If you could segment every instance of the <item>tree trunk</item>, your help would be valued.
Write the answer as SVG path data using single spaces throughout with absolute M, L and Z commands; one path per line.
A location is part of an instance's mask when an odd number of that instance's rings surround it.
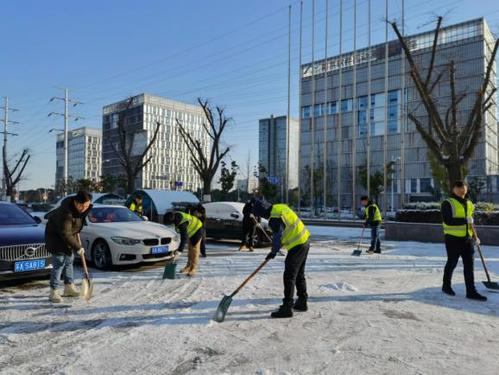
M 464 180 L 465 177 L 464 168 L 463 164 L 459 161 L 452 160 L 447 164 L 445 166 L 448 172 L 448 185 L 451 190 L 453 185 L 456 181 L 460 180 Z
M 128 171 L 127 172 L 127 192 L 128 194 L 132 194 L 135 190 L 135 176 L 133 176 L 133 174 Z

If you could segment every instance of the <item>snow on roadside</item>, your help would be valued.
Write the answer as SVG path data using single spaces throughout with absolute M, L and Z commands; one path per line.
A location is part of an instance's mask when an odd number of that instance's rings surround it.
M 190 374 L 249 374 L 350 374 L 354 373 L 423 374 L 468 373 L 497 374 L 497 354 L 499 350 L 499 295 L 485 290 L 477 281 L 478 289 L 490 298 L 486 304 L 465 300 L 461 267 L 457 269 L 454 277 L 457 296 L 452 299 L 439 291 L 445 257 L 443 244 L 386 242 L 386 254 L 355 257 L 350 255 L 358 240 L 359 230 L 354 228 L 311 227 L 314 240 L 307 267 L 311 310 L 288 320 L 271 320 L 268 315 L 281 302 L 283 257 L 277 257 L 245 288 L 235 297 L 224 323 L 218 324 L 211 319 L 222 296 L 231 292 L 262 260 L 268 249 L 259 249 L 254 253 L 235 252 L 236 244 L 208 244 L 209 258 L 202 259 L 199 276 L 193 279 L 161 280 L 161 268 L 150 267 L 116 272 L 92 271 L 96 284 L 94 297 L 90 302 L 66 300 L 59 308 L 47 301 L 47 281 L 39 281 L 20 286 L 0 289 L 0 374 L 101 374 L 105 373 Z M 499 248 L 485 247 L 494 278 L 498 275 Z M 485 279 L 480 264 L 476 262 L 476 280 Z

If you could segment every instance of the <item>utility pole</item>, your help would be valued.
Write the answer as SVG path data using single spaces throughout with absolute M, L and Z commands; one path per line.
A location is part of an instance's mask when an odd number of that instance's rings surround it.
M 286 162 L 285 166 L 286 172 L 285 171 L 286 178 L 285 185 L 285 201 L 289 206 L 289 178 L 290 180 L 289 171 L 289 165 L 290 157 L 289 159 L 290 151 L 289 149 L 290 145 L 290 121 L 291 111 L 290 107 L 291 97 L 291 9 L 291 5 L 289 5 L 288 24 L 288 78 L 288 93 L 287 112 L 286 135 Z
M 69 114 L 69 104 L 72 103 L 73 107 L 83 103 L 79 101 L 74 99 L 69 99 L 69 89 L 64 89 L 65 94 L 64 97 L 52 97 L 49 101 L 59 100 L 64 101 L 64 113 L 52 112 L 49 113 L 48 116 L 56 115 L 64 117 L 64 145 L 63 147 L 64 155 L 63 176 L 64 194 L 65 196 L 67 191 L 68 171 L 68 128 L 69 118 L 73 117 L 75 121 L 83 119 L 83 117 L 75 116 Z
M 299 99 L 298 97 L 299 105 L 299 113 L 298 134 L 299 138 L 298 145 L 298 198 L 297 206 L 299 216 L 301 213 L 301 133 L 303 112 L 302 105 L 302 77 L 303 73 L 302 64 L 302 50 L 303 18 L 303 1 L 300 1 L 300 8 L 299 47 Z
M 9 106 L 9 101 L 8 97 L 4 97 L 4 105 L 3 107 L 4 115 L 2 120 L 3 124 L 3 132 L 2 130 L 3 138 L 3 148 L 2 153 L 3 157 L 2 190 L 2 197 L 1 195 L 2 200 L 6 200 L 7 182 L 6 178 L 7 176 L 7 142 L 8 136 L 17 136 L 17 133 L 9 133 L 7 129 L 9 124 L 19 124 L 19 122 L 9 120 L 9 112 L 17 112 L 19 109 L 11 108 Z
M 328 34 L 329 4 L 329 0 L 326 0 L 325 9 L 326 13 L 325 26 L 324 66 L 324 99 L 325 111 L 323 114 L 324 118 L 323 129 L 323 192 L 323 203 L 324 217 L 327 218 L 327 152 L 327 138 L 328 116 L 329 109 L 328 96 Z

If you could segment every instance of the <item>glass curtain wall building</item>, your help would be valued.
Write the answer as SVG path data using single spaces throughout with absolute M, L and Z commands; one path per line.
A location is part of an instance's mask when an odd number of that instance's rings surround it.
M 302 65 L 301 76 L 302 89 L 301 93 L 300 166 L 300 183 L 306 203 L 309 195 L 310 165 L 314 163 L 314 170 L 323 168 L 323 147 L 327 147 L 326 168 L 327 206 L 338 206 L 337 195 L 340 186 L 340 207 L 350 209 L 352 204 L 352 180 L 353 172 L 352 159 L 356 161 L 356 200 L 367 191 L 359 181 L 359 169 L 367 165 L 367 150 L 370 142 L 370 174 L 383 173 L 385 161 L 394 161 L 394 208 L 398 208 L 402 201 L 402 189 L 405 201 L 433 200 L 436 187 L 428 157 L 428 149 L 411 121 L 407 119 L 406 113 L 412 113 L 426 124 L 428 119 L 409 74 L 409 65 L 406 60 L 405 89 L 403 94 L 402 73 L 402 50 L 399 41 L 389 41 L 388 46 L 388 90 L 385 96 L 385 43 L 333 57 L 310 64 Z M 459 121 L 462 125 L 471 111 L 476 91 L 481 85 L 495 40 L 483 18 L 441 28 L 435 64 L 435 78 L 452 59 L 456 65 L 456 92 L 469 94 L 459 105 L 458 113 Z M 499 172 L 498 127 L 496 116 L 496 99 L 484 117 L 482 135 L 468 166 L 471 178 L 479 178 L 487 181 L 487 190 L 496 191 Z M 429 67 L 434 31 L 406 37 L 418 65 L 424 67 Z M 442 81 L 435 87 L 433 94 L 443 119 L 450 102 L 449 77 L 444 74 Z M 316 199 L 322 199 L 321 182 L 314 179 Z M 494 65 L 489 91 L 496 82 L 496 70 Z M 356 90 L 353 89 L 353 67 L 356 63 Z M 370 93 L 369 99 L 368 61 L 371 65 Z M 328 92 L 325 96 L 325 70 L 327 70 Z M 339 74 L 341 67 L 343 85 L 339 87 Z M 356 146 L 356 158 L 352 157 L 353 141 Z M 386 157 L 384 152 L 385 128 L 387 144 Z M 323 136 L 326 114 L 327 118 L 326 137 Z M 356 116 L 356 133 L 353 132 L 354 116 Z M 391 187 L 389 183 L 387 194 L 391 194 Z M 402 158 L 402 140 L 405 152 Z M 338 161 L 338 147 L 341 157 Z M 341 177 L 338 181 L 338 167 Z M 354 90 L 357 97 L 353 98 Z
M 101 175 L 101 162 L 102 140 L 102 133 L 100 129 L 85 127 L 81 127 L 68 132 L 68 177 L 75 181 L 81 179 L 88 179 L 98 181 Z M 63 178 L 64 160 L 64 133 L 57 134 L 56 153 L 56 187 Z
M 127 109 L 128 99 L 108 105 L 103 108 L 103 134 L 104 138 L 102 154 L 103 164 L 103 173 L 107 175 L 123 176 L 125 173 L 114 150 L 112 145 L 118 145 L 118 124 L 119 114 L 123 113 L 125 117 L 125 127 L 130 134 L 134 134 L 134 140 L 132 148 L 132 155 L 137 156 L 141 154 L 153 136 L 158 120 L 161 125 L 155 144 L 149 150 L 146 157 L 151 157 L 151 161 L 145 166 L 136 179 L 136 189 L 148 189 L 187 190 L 195 192 L 202 187 L 201 180 L 191 163 L 190 152 L 180 134 L 176 120 L 181 122 L 194 139 L 199 140 L 206 154 L 211 150 L 211 140 L 205 131 L 202 124 L 207 122 L 201 106 L 188 104 L 144 93 L 133 97 L 131 106 Z

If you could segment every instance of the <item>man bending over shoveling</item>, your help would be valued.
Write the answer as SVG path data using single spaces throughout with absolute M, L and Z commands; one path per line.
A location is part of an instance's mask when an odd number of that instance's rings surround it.
M 168 212 L 164 215 L 164 225 L 174 225 L 177 232 L 180 234 L 181 238 L 180 245 L 176 252 L 181 253 L 184 249 L 186 244 L 188 244 L 188 260 L 187 265 L 183 268 L 181 272 L 191 277 L 195 276 L 199 262 L 200 248 L 203 235 L 203 223 L 197 217 L 180 211 Z
M 285 204 L 272 204 L 262 199 L 257 199 L 253 206 L 253 214 L 258 217 L 269 219 L 269 225 L 273 232 L 273 240 L 272 249 L 266 259 L 273 259 L 279 251 L 282 245 L 288 252 L 285 261 L 285 268 L 283 277 L 284 285 L 284 296 L 283 303 L 277 311 L 271 313 L 271 317 L 276 318 L 288 318 L 293 316 L 293 309 L 299 311 L 307 311 L 307 295 L 305 275 L 305 266 L 309 248 L 309 241 L 310 233 L 294 211 Z M 298 300 L 293 301 L 295 285 L 297 292 Z

